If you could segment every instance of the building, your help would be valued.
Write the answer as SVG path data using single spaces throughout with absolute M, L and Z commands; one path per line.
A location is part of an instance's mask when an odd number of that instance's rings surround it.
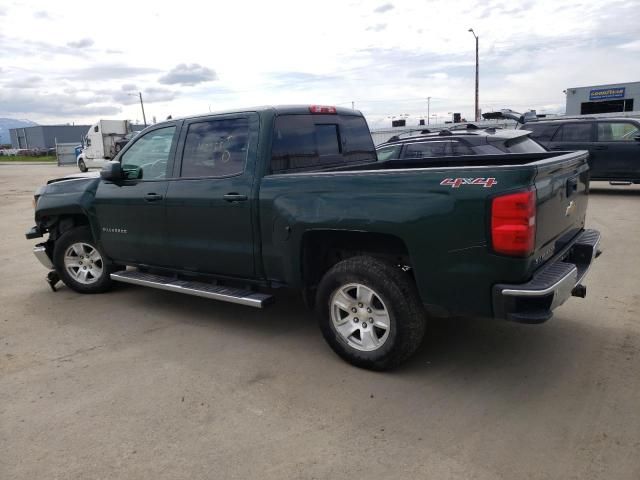
M 640 82 L 599 85 L 565 89 L 566 97 L 566 115 L 577 115 L 626 112 L 636 111 L 640 111 Z
M 40 125 L 20 128 L 9 129 L 12 147 L 18 149 L 45 149 L 54 148 L 57 143 L 76 143 L 80 144 L 89 129 L 89 125 Z

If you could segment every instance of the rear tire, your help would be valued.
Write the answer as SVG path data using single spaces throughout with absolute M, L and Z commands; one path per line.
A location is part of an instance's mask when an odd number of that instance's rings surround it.
M 64 233 L 55 243 L 53 255 L 53 262 L 60 279 L 70 288 L 79 293 L 99 293 L 107 291 L 111 286 L 110 274 L 113 269 L 111 263 L 99 248 L 94 240 L 89 227 L 84 226 L 74 228 Z
M 78 166 L 81 172 L 87 172 L 88 170 L 88 169 L 83 159 L 79 159 L 81 160 L 78 160 Z
M 426 315 L 413 281 L 408 275 L 395 266 L 372 257 L 360 256 L 347 259 L 335 265 L 324 275 L 317 290 L 316 307 L 319 325 L 325 339 L 331 347 L 341 358 L 358 367 L 375 370 L 383 370 L 395 367 L 412 355 L 420 345 L 423 339 L 426 325 Z

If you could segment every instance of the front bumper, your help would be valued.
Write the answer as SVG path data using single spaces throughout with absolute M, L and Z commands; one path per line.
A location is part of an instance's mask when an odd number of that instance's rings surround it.
M 34 245 L 33 253 L 43 266 L 49 270 L 53 270 L 54 266 L 50 257 L 47 251 L 47 249 L 44 243 Z
M 565 248 L 561 255 L 537 271 L 529 282 L 517 285 L 501 284 L 493 286 L 493 299 L 494 315 L 499 318 L 503 318 L 520 323 L 541 323 L 551 318 L 553 310 L 562 304 L 572 295 L 582 297 L 586 296 L 586 288 L 581 283 L 588 271 L 594 259 L 601 253 L 600 247 L 600 233 L 595 230 L 584 230 L 571 245 Z

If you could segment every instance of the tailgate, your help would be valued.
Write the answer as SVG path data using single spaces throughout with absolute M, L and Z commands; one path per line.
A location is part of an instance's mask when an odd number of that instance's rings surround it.
M 535 265 L 539 266 L 580 232 L 584 227 L 588 198 L 589 182 L 588 151 L 576 151 L 563 154 L 538 163 L 535 184 L 537 199 L 535 258 Z

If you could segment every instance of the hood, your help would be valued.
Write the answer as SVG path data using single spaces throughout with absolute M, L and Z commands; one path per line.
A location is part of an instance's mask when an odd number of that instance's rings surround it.
M 74 180 L 79 179 L 87 179 L 96 178 L 100 176 L 100 171 L 90 171 L 88 172 L 81 172 L 69 175 L 48 180 L 47 183 L 48 184 L 64 181 Z

